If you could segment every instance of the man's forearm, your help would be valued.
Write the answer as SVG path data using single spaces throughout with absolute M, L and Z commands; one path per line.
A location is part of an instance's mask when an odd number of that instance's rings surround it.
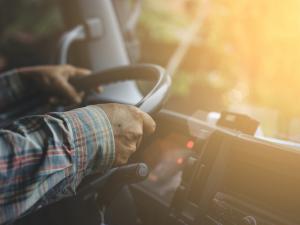
M 0 224 L 4 222 L 12 220 L 22 215 L 39 204 L 48 204 L 50 200 L 46 196 L 58 196 L 50 201 L 57 200 L 68 193 L 70 194 L 75 192 L 78 185 L 84 176 L 95 170 L 99 170 L 103 171 L 111 167 L 115 159 L 114 141 L 112 128 L 105 114 L 99 107 L 93 106 L 62 113 L 54 113 L 49 115 L 41 116 L 27 117 L 15 122 L 9 129 L 0 131 L 0 181 L 1 185 L 0 192 Z M 58 190 L 62 193 L 50 193 Z M 59 185 L 63 185 L 61 188 L 55 188 Z

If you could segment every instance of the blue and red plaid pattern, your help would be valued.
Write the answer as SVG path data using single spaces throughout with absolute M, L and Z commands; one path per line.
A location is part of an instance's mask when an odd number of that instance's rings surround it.
M 16 121 L 8 128 L 4 130 L 0 130 L 0 224 L 8 223 L 27 213 L 32 210 L 75 193 L 77 187 L 83 177 L 96 170 L 104 171 L 113 165 L 115 155 L 115 151 L 113 133 L 110 123 L 104 111 L 98 106 L 90 106 L 78 109 L 62 113 L 51 113 L 47 115 L 25 117 Z M 10 96 L 11 101 L 20 97 L 17 87 L 22 87 L 17 85 L 15 90 L 9 92 L 6 88 L 3 95 L 1 88 L 0 91 L 0 102 Z M 1 80 L 3 76 L 0 76 L 0 88 L 6 81 Z M 1 103 L 0 108 L 5 105 Z

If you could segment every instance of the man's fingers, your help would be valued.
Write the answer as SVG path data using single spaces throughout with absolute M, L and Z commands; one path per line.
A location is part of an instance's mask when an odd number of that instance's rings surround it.
M 91 74 L 91 71 L 87 69 L 82 68 L 78 68 L 74 67 L 71 73 L 72 78 L 73 77 L 80 76 L 87 76 Z
M 86 69 L 82 68 L 76 68 L 75 70 L 75 74 L 79 76 L 87 76 L 91 74 L 92 73 L 91 70 Z
M 80 102 L 81 104 L 82 97 L 69 82 L 65 80 L 60 80 L 62 81 L 57 84 L 57 88 L 59 89 L 63 96 L 67 98 L 70 102 L 79 104 Z
M 148 116 L 148 114 L 141 111 L 140 113 L 141 113 L 143 120 L 143 129 L 145 134 L 150 134 L 154 132 L 156 127 L 156 123 L 155 122 L 149 114 Z

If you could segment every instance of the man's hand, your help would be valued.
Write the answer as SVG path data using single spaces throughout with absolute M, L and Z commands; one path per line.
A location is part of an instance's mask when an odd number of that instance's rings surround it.
M 156 125 L 153 119 L 147 114 L 143 112 L 137 108 L 133 106 L 129 106 L 120 104 L 105 104 L 99 105 L 105 112 L 109 119 L 113 129 L 115 141 L 116 156 L 115 165 L 120 165 L 125 164 L 128 160 L 132 153 L 134 153 L 140 144 L 144 133 L 149 135 L 154 132 Z
M 21 74 L 21 78 L 23 78 L 30 83 L 31 81 L 36 82 L 36 84 L 41 91 L 48 92 L 51 96 L 62 97 L 66 100 L 71 103 L 79 104 L 82 100 L 84 93 L 82 92 L 78 92 L 69 82 L 70 78 L 80 77 L 90 75 L 91 71 L 81 68 L 77 68 L 73 66 L 69 65 L 48 65 L 44 66 L 26 67 L 17 70 Z

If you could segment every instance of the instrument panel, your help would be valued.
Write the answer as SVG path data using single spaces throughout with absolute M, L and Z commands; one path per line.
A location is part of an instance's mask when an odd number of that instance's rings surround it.
M 159 136 L 147 149 L 145 157 L 146 162 L 152 166 L 153 170 L 147 181 L 141 184 L 141 187 L 165 205 L 167 214 L 164 224 L 193 225 L 275 225 L 293 225 L 300 224 L 300 216 L 299 212 L 300 204 L 300 150 L 289 147 L 257 139 L 249 135 L 244 135 L 240 133 L 217 128 L 213 130 L 207 127 L 211 131 L 209 136 L 194 137 L 188 132 L 188 128 L 182 128 L 184 124 L 181 119 L 177 124 L 183 129 L 171 127 L 165 128 L 167 135 Z

